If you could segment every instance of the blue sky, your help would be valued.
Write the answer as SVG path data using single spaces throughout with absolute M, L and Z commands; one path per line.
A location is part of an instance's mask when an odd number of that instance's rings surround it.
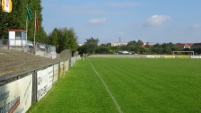
M 119 38 L 123 42 L 128 42 L 134 40 L 142 40 L 143 42 L 156 43 L 166 43 L 171 42 L 175 43 L 180 42 L 180 43 L 195 42 L 201 42 L 201 0 L 42 0 L 43 12 L 42 10 L 43 20 L 42 25 L 47 33 L 49 33 L 55 28 L 63 28 L 65 27 L 74 29 L 78 37 L 78 43 L 84 43 L 88 39 L 92 37 L 99 39 L 101 43 L 115 42 L 119 42 Z

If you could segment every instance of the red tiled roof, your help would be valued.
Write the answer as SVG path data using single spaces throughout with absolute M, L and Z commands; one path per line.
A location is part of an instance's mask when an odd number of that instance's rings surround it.
M 11 31 L 20 32 L 26 32 L 26 30 L 18 29 L 10 29 L 7 31 Z
M 183 47 L 190 47 L 194 44 L 192 43 L 183 43 L 181 44 L 180 42 L 179 44 L 175 44 L 176 46 Z
M 177 46 L 184 46 L 186 44 L 174 44 Z

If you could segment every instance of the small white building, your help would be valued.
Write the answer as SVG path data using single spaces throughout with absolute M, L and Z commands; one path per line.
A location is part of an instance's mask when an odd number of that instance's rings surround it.
M 14 47 L 26 46 L 26 30 L 16 29 L 12 29 L 8 30 L 9 32 L 9 46 L 16 46 Z

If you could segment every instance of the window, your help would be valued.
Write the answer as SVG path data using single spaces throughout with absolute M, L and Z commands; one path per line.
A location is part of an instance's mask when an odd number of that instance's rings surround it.
M 15 32 L 15 39 L 17 40 L 21 40 L 21 32 Z
M 26 32 L 21 32 L 21 38 L 22 40 L 26 40 Z

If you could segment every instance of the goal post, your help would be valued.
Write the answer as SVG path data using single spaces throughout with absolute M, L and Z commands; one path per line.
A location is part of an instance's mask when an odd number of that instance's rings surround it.
M 194 56 L 194 51 L 173 51 L 173 55 L 174 57 L 175 53 L 191 53 L 192 56 Z

